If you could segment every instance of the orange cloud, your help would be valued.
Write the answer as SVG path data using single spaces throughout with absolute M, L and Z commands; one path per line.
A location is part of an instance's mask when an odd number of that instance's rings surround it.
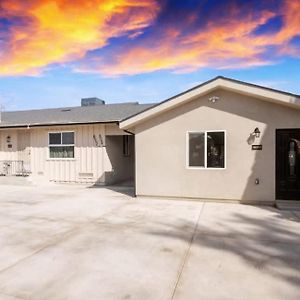
M 264 9 L 254 7 L 251 1 L 241 1 L 243 7 L 236 5 L 237 1 L 220 1 L 224 6 L 216 6 L 212 9 L 213 13 L 208 15 L 201 10 L 201 6 L 181 15 L 179 11 L 172 20 L 160 15 L 161 24 L 157 20 L 158 14 L 164 9 L 172 9 L 173 0 L 164 1 L 152 0 L 75 0 L 71 2 L 67 0 L 0 0 L 0 18 L 13 20 L 9 32 L 1 43 L 1 27 L 0 31 L 0 75 L 16 75 L 39 74 L 51 64 L 67 64 L 79 72 L 93 72 L 108 76 L 130 75 L 162 70 L 170 70 L 174 72 L 190 72 L 204 67 L 223 68 L 235 68 L 250 67 L 269 64 L 284 56 L 300 56 L 300 50 L 292 42 L 295 37 L 300 36 L 300 0 L 267 1 Z M 283 25 L 274 32 L 256 34 L 256 30 L 279 16 Z M 122 44 L 108 45 L 112 37 L 126 36 Z M 279 8 L 273 10 L 272 3 L 282 3 Z M 161 3 L 169 1 L 171 5 L 163 8 Z M 146 28 L 150 30 L 144 35 Z M 92 50 L 98 50 L 96 55 Z
M 209 21 L 204 27 L 184 35 L 184 27 L 162 29 L 143 43 L 138 45 L 132 44 L 128 48 L 112 52 L 110 60 L 103 61 L 97 57 L 79 67 L 79 71 L 99 72 L 107 76 L 116 76 L 124 74 L 132 75 L 166 69 L 178 72 L 190 72 L 204 67 L 227 68 L 238 68 L 258 66 L 272 63 L 273 60 L 283 55 L 300 55 L 299 50 L 290 45 L 290 41 L 296 36 L 300 34 L 300 0 L 290 1 L 286 0 L 280 12 L 283 20 L 283 25 L 277 33 L 256 35 L 252 32 L 280 14 L 267 10 L 261 11 L 256 14 L 249 10 L 247 15 L 240 16 L 238 7 L 231 6 L 228 12 L 222 16 L 221 23 L 218 19 Z M 270 47 L 275 47 L 270 58 L 267 52 Z
M 140 1 L 128 0 L 89 0 L 85 1 L 75 0 L 35 0 L 31 1 L 13 0 L 1 0 L 0 9 L 0 18 L 6 18 L 11 21 L 9 38 L 0 44 L 0 75 L 40 74 L 42 68 L 55 63 L 64 63 L 84 57 L 88 51 L 105 46 L 110 38 L 130 33 L 139 32 L 149 25 L 155 18 L 159 10 L 156 0 L 144 0 Z M 21 19 L 21 26 L 17 21 Z

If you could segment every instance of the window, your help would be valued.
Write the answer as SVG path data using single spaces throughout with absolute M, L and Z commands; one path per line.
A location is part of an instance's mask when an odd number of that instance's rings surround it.
M 49 158 L 60 158 L 58 159 L 74 158 L 74 132 L 56 132 L 54 133 L 49 133 Z
M 225 131 L 204 131 L 202 132 L 188 132 L 187 139 L 187 151 L 188 159 L 187 163 L 188 167 L 195 168 L 211 168 L 209 169 L 218 168 L 225 168 Z
M 123 135 L 123 156 L 126 157 L 130 156 L 130 150 L 129 135 Z
M 189 133 L 189 166 L 192 167 L 205 167 L 205 133 Z

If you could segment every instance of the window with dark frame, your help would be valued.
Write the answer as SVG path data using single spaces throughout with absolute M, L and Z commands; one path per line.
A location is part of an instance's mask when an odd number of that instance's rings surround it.
M 205 168 L 225 168 L 225 131 L 204 131 L 202 132 L 188 132 L 188 153 L 187 151 L 188 159 L 188 167 Z
M 75 143 L 75 136 L 74 132 L 52 132 L 54 133 L 49 133 L 49 158 L 67 159 L 75 157 L 74 153 Z
M 129 135 L 124 135 L 123 138 L 123 156 L 126 157 L 130 156 L 130 150 Z

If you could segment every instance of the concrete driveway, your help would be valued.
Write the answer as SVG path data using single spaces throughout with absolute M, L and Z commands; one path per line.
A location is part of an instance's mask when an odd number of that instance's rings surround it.
M 45 299 L 58 300 L 68 299 L 72 300 L 149 299 L 160 300 L 231 299 L 300 299 L 300 214 L 295 212 L 281 212 L 269 207 L 256 207 L 233 204 L 209 203 L 145 199 L 136 200 L 124 194 L 125 190 L 115 191 L 102 188 L 89 188 L 74 185 L 22 186 L 1 186 L 0 187 L 0 300 L 41 300 Z

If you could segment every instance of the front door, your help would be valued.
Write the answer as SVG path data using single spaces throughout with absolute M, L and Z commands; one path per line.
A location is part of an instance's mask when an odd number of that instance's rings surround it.
M 300 200 L 300 129 L 277 129 L 276 132 L 276 198 L 279 200 Z

